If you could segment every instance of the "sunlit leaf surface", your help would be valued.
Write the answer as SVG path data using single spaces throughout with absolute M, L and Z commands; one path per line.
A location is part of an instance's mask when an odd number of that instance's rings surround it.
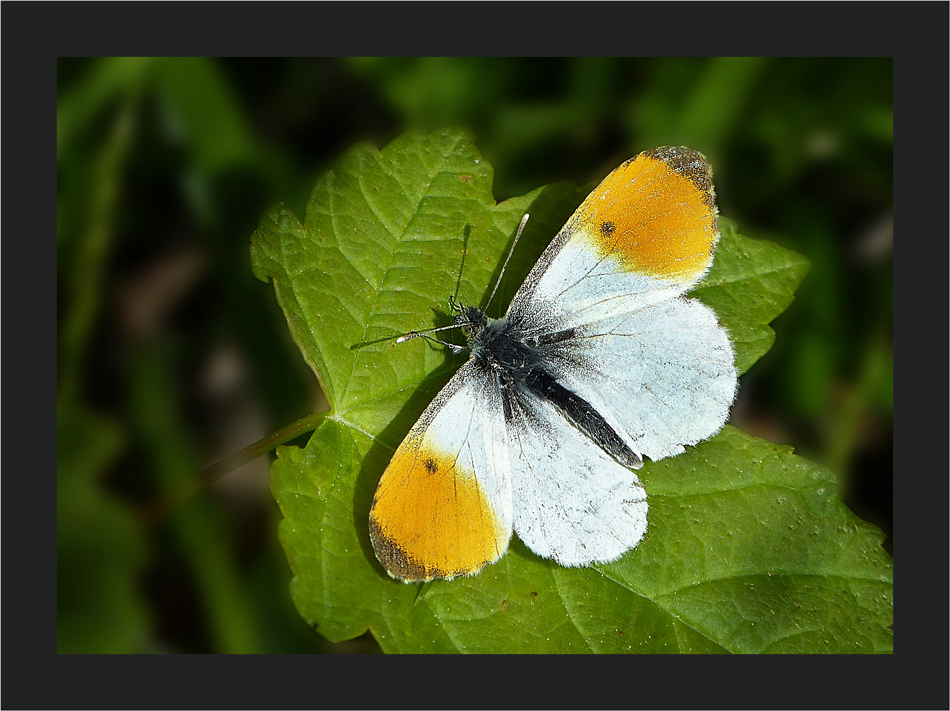
M 279 534 L 294 574 L 292 596 L 303 618 L 331 641 L 350 639 L 370 628 L 386 652 L 886 652 L 892 648 L 892 570 L 879 530 L 855 517 L 839 500 L 833 475 L 783 448 L 730 428 L 678 457 L 644 465 L 640 473 L 651 503 L 647 538 L 615 564 L 568 570 L 534 556 L 515 537 L 507 555 L 475 577 L 418 586 L 391 581 L 373 555 L 366 522 L 376 484 L 395 448 L 427 404 L 463 360 L 420 339 L 397 346 L 392 338 L 405 332 L 449 323 L 448 299 L 455 294 L 465 303 L 480 305 L 493 284 L 522 214 L 533 215 L 489 313 L 499 315 L 538 255 L 586 194 L 572 184 L 554 184 L 496 205 L 491 193 L 492 171 L 463 130 L 404 135 L 381 151 L 363 144 L 347 152 L 313 190 L 303 223 L 281 206 L 266 212 L 252 240 L 252 263 L 259 279 L 272 281 L 292 335 L 324 389 L 333 410 L 304 448 L 281 447 L 271 473 L 271 487 L 284 515 Z M 744 372 L 770 348 L 775 335 L 767 324 L 789 305 L 809 265 L 801 256 L 772 244 L 743 238 L 725 218 L 714 267 L 692 294 L 715 309 L 734 342 L 739 372 Z

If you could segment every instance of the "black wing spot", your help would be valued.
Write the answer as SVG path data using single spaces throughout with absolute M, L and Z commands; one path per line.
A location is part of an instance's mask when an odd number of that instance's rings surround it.
M 600 227 L 602 233 L 605 237 L 609 237 L 614 233 L 616 229 L 616 225 L 611 221 L 604 221 Z
M 433 475 L 438 472 L 438 465 L 434 459 L 426 457 L 423 463 L 425 469 L 428 473 Z

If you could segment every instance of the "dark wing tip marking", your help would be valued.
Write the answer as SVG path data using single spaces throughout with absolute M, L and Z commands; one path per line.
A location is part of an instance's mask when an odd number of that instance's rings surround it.
M 426 582 L 436 579 L 451 579 L 462 573 L 459 571 L 444 571 L 425 566 L 419 563 L 402 548 L 390 537 L 386 535 L 375 519 L 371 515 L 369 528 L 371 541 L 377 558 L 390 576 L 405 583 Z
M 377 558 L 391 577 L 408 582 L 425 578 L 425 570 L 407 555 L 405 551 L 401 548 L 388 536 L 384 533 L 375 518 L 371 516 L 369 528 L 371 541 Z
M 712 209 L 714 205 L 712 175 L 711 169 L 705 156 L 697 151 L 684 147 L 665 146 L 643 151 L 642 155 L 664 162 L 674 171 L 690 180 L 702 194 L 705 204 Z

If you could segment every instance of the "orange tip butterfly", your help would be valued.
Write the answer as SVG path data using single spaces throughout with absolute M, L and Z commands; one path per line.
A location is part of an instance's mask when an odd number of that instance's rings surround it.
M 676 455 L 721 430 L 738 389 L 733 349 L 727 334 L 709 307 L 683 295 L 708 272 L 719 236 L 712 174 L 704 155 L 683 147 L 664 147 L 642 152 L 610 173 L 577 209 L 538 260 L 501 319 L 488 318 L 482 309 L 455 304 L 455 327 L 463 328 L 471 355 L 421 415 L 395 453 L 379 483 L 370 512 L 370 537 L 377 557 L 391 577 L 408 583 L 476 574 L 506 553 L 513 531 L 536 554 L 568 567 L 613 561 L 637 545 L 647 531 L 647 495 L 635 472 L 646 457 L 654 461 Z M 426 333 L 411 333 L 400 342 Z

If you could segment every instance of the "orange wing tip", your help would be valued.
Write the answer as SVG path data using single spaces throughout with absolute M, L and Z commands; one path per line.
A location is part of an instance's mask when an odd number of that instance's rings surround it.
M 578 210 L 579 225 L 600 257 L 610 256 L 617 259 L 622 269 L 685 284 L 697 281 L 709 267 L 719 235 L 711 168 L 702 153 L 684 147 L 661 147 L 642 152 L 624 163 L 607 176 Z

